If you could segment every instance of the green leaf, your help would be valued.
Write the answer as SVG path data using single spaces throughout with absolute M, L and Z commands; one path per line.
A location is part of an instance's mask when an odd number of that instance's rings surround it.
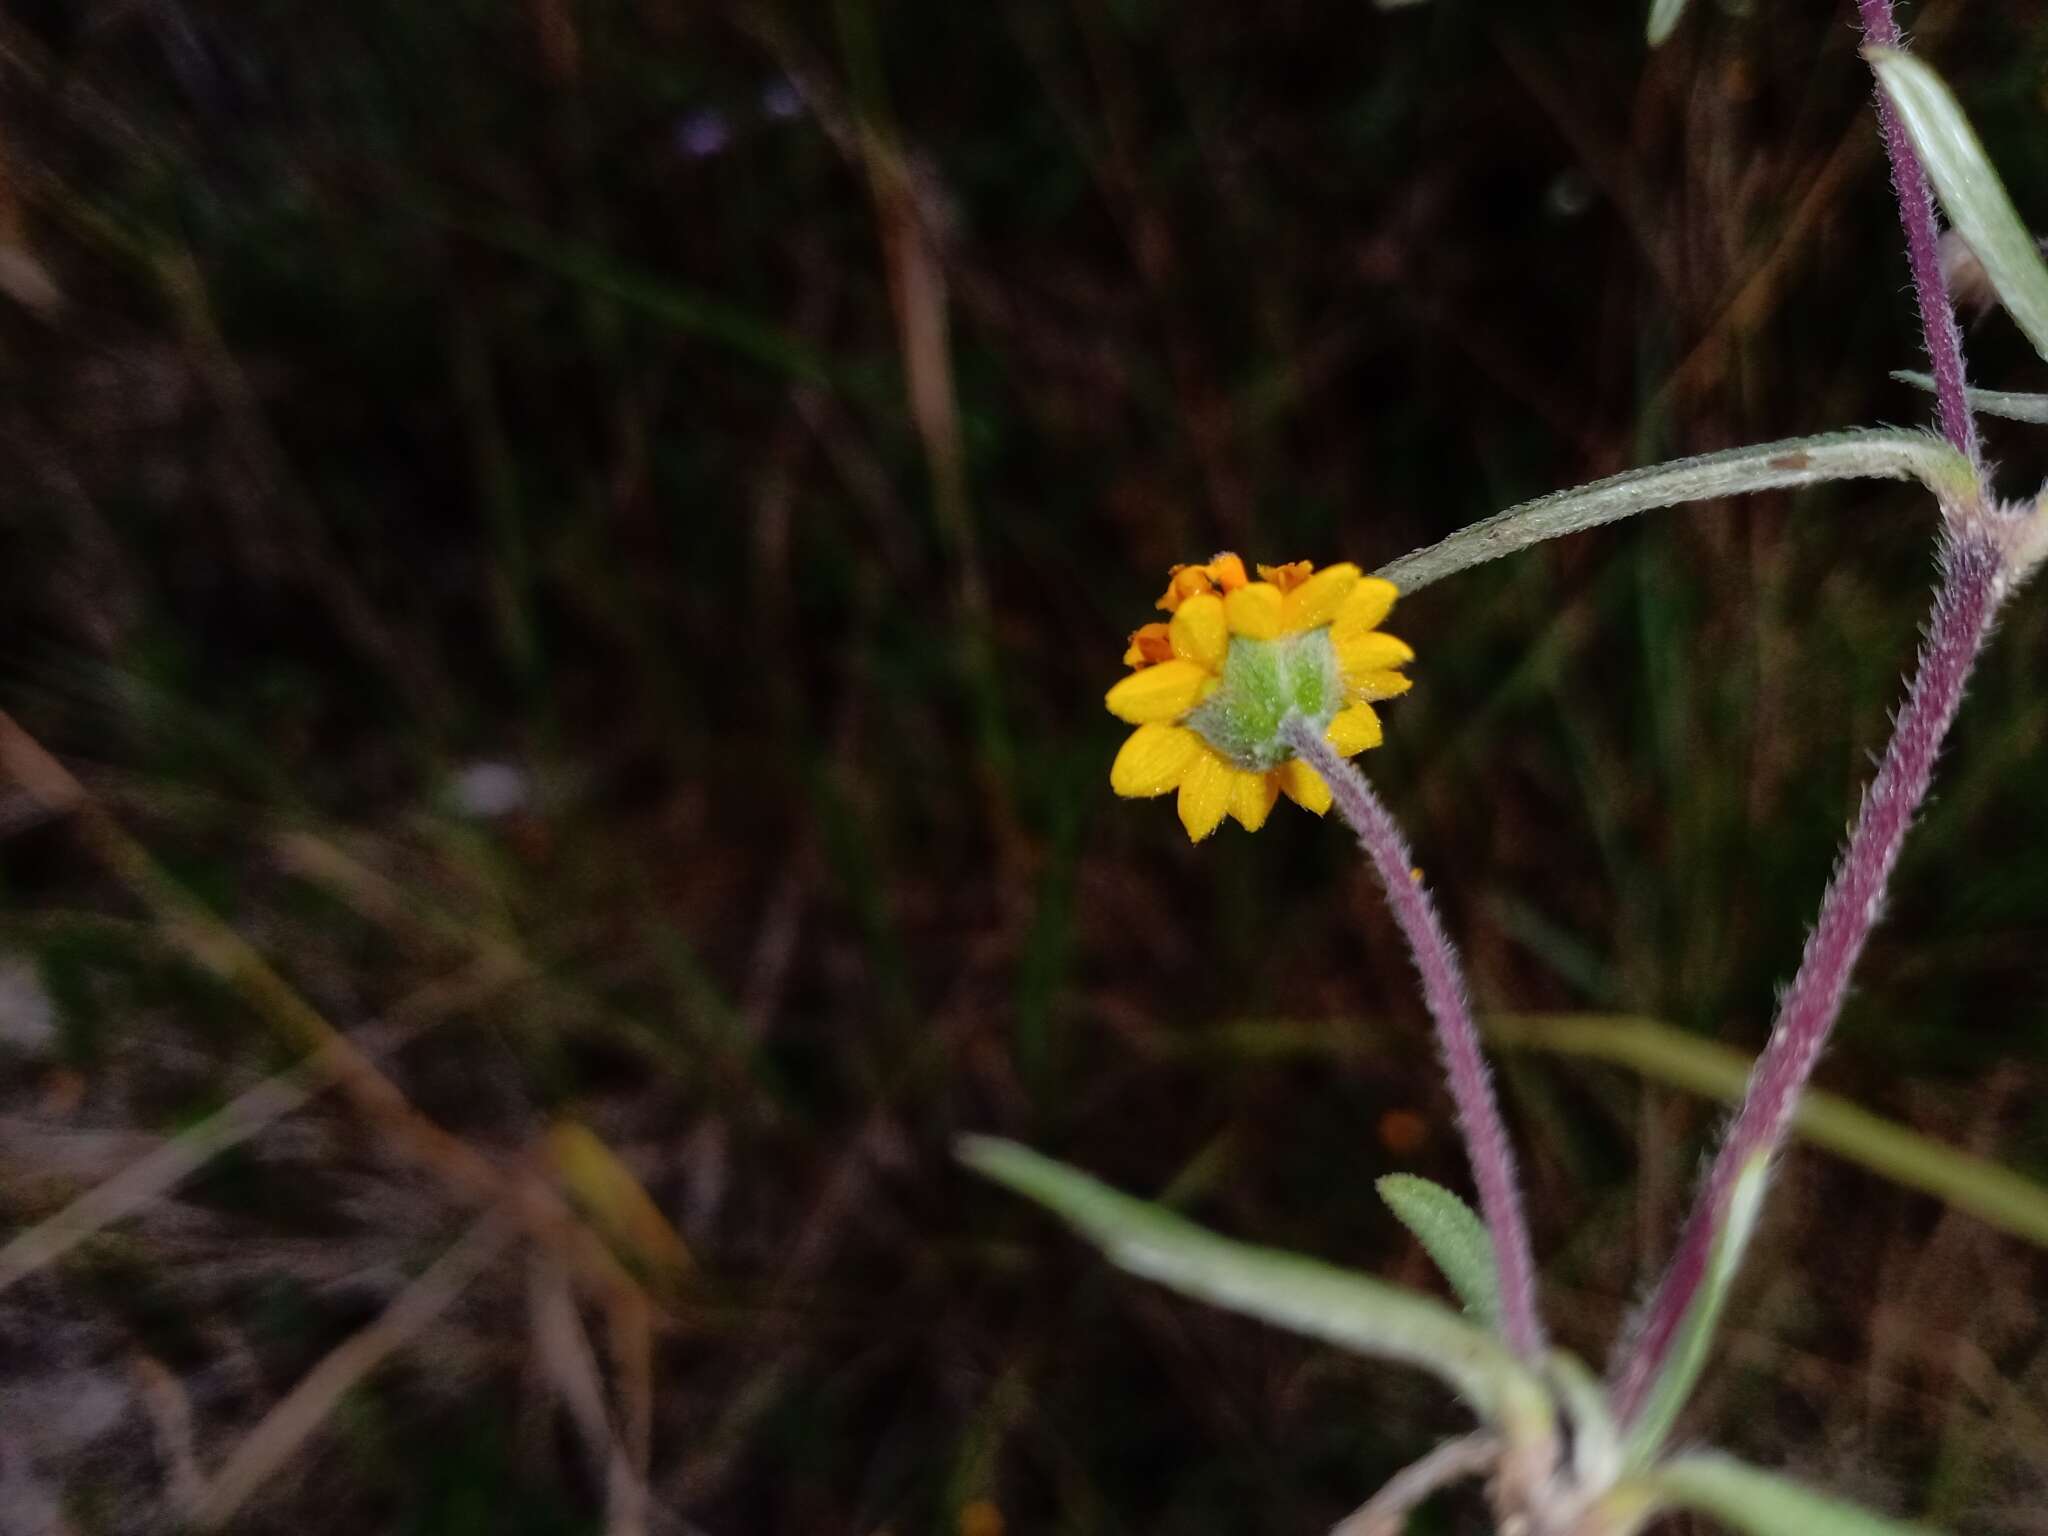
M 1545 1376 L 1569 1422 L 1573 1469 L 1582 1488 L 1606 1487 L 1615 1481 L 1620 1467 L 1620 1454 L 1615 1426 L 1611 1417 L 1606 1389 L 1574 1354 L 1555 1348 L 1545 1360 Z
M 1648 45 L 1654 48 L 1667 41 L 1676 28 L 1686 8 L 1687 0 L 1652 0 L 1648 18 L 1646 33 Z
M 1550 1434 L 1554 1416 L 1545 1390 L 1493 1337 L 1428 1298 L 1291 1253 L 1245 1245 L 1217 1236 L 1151 1204 L 1128 1197 L 1071 1168 L 1008 1141 L 968 1136 L 959 1143 L 958 1155 L 967 1166 L 1052 1210 L 1097 1244 L 1121 1267 L 1191 1296 L 1357 1352 L 1412 1365 L 1441 1378 L 1484 1419 L 1517 1441 Z
M 1376 574 L 1394 583 L 1405 595 L 1458 572 L 1550 540 L 1658 508 L 1745 493 L 1808 486 L 1828 481 L 1859 478 L 1919 479 L 1943 501 L 1962 501 L 1974 494 L 1974 477 L 1965 459 L 1930 433 L 1869 430 L 1826 434 L 1735 449 L 1639 469 L 1519 504 L 1380 568 Z
M 1672 1343 L 1671 1350 L 1627 1436 L 1623 1460 L 1632 1467 L 1642 1468 L 1652 1461 L 1689 1398 L 1706 1363 L 1713 1335 L 1761 1211 L 1768 1177 L 1768 1157 L 1760 1153 L 1752 1157 L 1738 1176 L 1708 1257 L 1706 1273 Z
M 1968 387 L 1965 392 L 1968 405 L 1977 413 L 2036 424 L 2048 424 L 2048 394 L 1991 390 Z M 1927 373 L 1899 370 L 1892 373 L 1892 378 L 1929 392 L 1937 388 L 1934 379 Z
M 1417 1238 L 1471 1315 L 1490 1328 L 1498 1328 L 1499 1306 L 1497 1259 L 1490 1233 L 1478 1215 L 1454 1192 L 1423 1177 L 1396 1173 L 1376 1180 L 1377 1192 L 1401 1222 Z
M 1984 1158 L 1965 1153 L 1870 1113 L 1835 1095 L 1809 1090 L 1795 1113 L 1794 1131 L 1802 1140 L 1871 1170 L 1897 1184 L 1925 1192 L 2004 1231 L 2048 1249 L 2048 1189 Z M 1751 1062 L 1735 1052 L 1653 1020 L 1591 1016 L 1495 1015 L 1481 1021 L 1486 1034 L 1498 1044 L 1607 1061 L 1680 1089 L 1734 1103 L 1744 1093 Z
M 1696 1454 L 1675 1459 L 1635 1485 L 1647 1498 L 1642 1517 L 1661 1509 L 1678 1509 L 1704 1514 L 1747 1536 L 1938 1536 L 1930 1527 L 1883 1517 L 1719 1454 Z
M 2048 268 L 1964 113 L 1937 74 L 1909 53 L 1873 47 L 1865 51 L 1904 126 L 1953 225 L 1968 242 L 2008 312 L 2044 358 L 2048 358 Z

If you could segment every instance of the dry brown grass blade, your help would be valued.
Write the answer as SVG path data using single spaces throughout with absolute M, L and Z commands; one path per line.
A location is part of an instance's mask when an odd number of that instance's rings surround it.
M 175 1374 L 152 1355 L 138 1353 L 131 1362 L 141 1404 L 154 1429 L 159 1456 L 165 1466 L 171 1506 L 182 1514 L 196 1507 L 204 1486 L 193 1449 L 193 1418 L 190 1400 Z
M 585 1227 L 560 1197 L 529 1179 L 517 1184 L 477 1150 L 421 1114 L 356 1044 L 326 1021 L 233 929 L 176 883 L 69 772 L 4 712 L 0 712 L 0 768 L 49 809 L 74 815 L 92 851 L 145 903 L 164 931 L 188 956 L 236 991 L 268 1026 L 299 1051 L 326 1054 L 333 1079 L 355 1111 L 374 1124 L 397 1152 L 432 1172 L 455 1197 L 477 1206 L 494 1206 L 516 1194 L 534 1238 L 561 1247 L 578 1271 L 602 1293 L 639 1288 L 598 1236 Z
M 343 1396 L 441 1314 L 502 1252 L 520 1232 L 521 1220 L 514 1202 L 508 1201 L 489 1210 L 373 1323 L 355 1334 L 321 1360 L 236 1448 L 194 1506 L 194 1524 L 209 1529 L 225 1523 L 262 1484 L 282 1468 L 324 1421 Z
M 0 1247 L 0 1292 L 55 1261 L 108 1226 L 161 1197 L 217 1155 L 247 1139 L 331 1087 L 336 1080 L 339 1056 L 327 1046 L 291 1069 L 265 1080 L 208 1117 Z M 501 964 L 487 960 L 415 992 L 392 1010 L 385 1025 L 356 1047 L 369 1057 L 399 1048 L 436 1022 L 494 996 L 511 980 Z
M 622 1432 L 628 1464 L 637 1487 L 645 1488 L 651 1464 L 654 1386 L 653 1355 L 655 1317 L 644 1294 L 620 1292 L 608 1299 L 607 1318 L 610 1348 L 621 1409 Z
M 615 1433 L 606 1405 L 601 1371 L 577 1311 L 566 1271 L 552 1257 L 537 1253 L 529 1267 L 529 1306 L 533 1336 L 543 1371 L 559 1395 L 607 1488 L 606 1536 L 645 1536 L 647 1504 L 643 1465 L 636 1463 L 633 1450 Z

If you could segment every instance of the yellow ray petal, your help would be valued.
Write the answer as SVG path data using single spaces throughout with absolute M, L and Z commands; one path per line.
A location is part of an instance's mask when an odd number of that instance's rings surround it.
M 1368 671 L 1346 675 L 1345 683 L 1348 696 L 1359 703 L 1377 702 L 1396 697 L 1408 691 L 1413 679 L 1394 671 Z
M 1299 632 L 1330 623 L 1363 576 L 1355 564 L 1343 563 L 1322 569 L 1286 593 L 1283 604 L 1282 628 L 1288 632 Z
M 1406 643 L 1391 635 L 1376 631 L 1367 631 L 1334 640 L 1339 669 L 1347 675 L 1396 668 L 1413 660 L 1415 654 Z
M 1151 797 L 1164 794 L 1178 786 L 1204 745 L 1193 731 L 1174 726 L 1150 724 L 1139 727 L 1126 741 L 1112 764 L 1111 785 L 1117 795 L 1133 798 Z
M 1337 611 L 1333 624 L 1333 635 L 1340 643 L 1346 637 L 1373 629 L 1385 619 L 1394 604 L 1398 591 L 1392 583 L 1377 577 L 1365 577 L 1354 586 Z
M 1216 680 L 1197 663 L 1177 658 L 1137 672 L 1118 682 L 1104 697 L 1110 713 L 1133 725 L 1173 722 L 1196 706 Z
M 1204 751 L 1198 755 L 1179 785 L 1178 814 L 1191 840 L 1198 843 L 1212 833 L 1224 817 L 1230 803 L 1236 770 L 1212 752 Z
M 1254 639 L 1271 639 L 1280 633 L 1284 601 L 1278 588 L 1267 582 L 1252 582 L 1229 593 L 1224 601 L 1228 626 L 1233 633 Z
M 1248 831 L 1257 831 L 1264 825 L 1279 794 L 1278 775 L 1273 772 L 1238 772 L 1234 775 L 1229 811 Z
M 1229 640 L 1229 628 L 1226 620 L 1224 600 L 1209 592 L 1188 597 L 1176 611 L 1170 625 L 1171 644 L 1175 655 L 1198 664 L 1213 673 L 1221 671 Z
M 1300 760 L 1291 760 L 1280 767 L 1276 772 L 1282 791 L 1298 805 L 1318 816 L 1325 815 L 1333 801 L 1327 784 L 1315 770 Z
M 1325 738 L 1341 756 L 1349 757 L 1378 746 L 1382 739 L 1381 722 L 1370 706 L 1362 703 L 1353 705 L 1339 712 L 1331 721 Z

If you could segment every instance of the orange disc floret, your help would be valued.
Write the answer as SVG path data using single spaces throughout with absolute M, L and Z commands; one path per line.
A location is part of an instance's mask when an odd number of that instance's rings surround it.
M 1142 626 L 1131 634 L 1128 648 L 1124 656 L 1124 663 L 1135 670 L 1171 660 L 1174 654 L 1169 625 L 1162 622 L 1152 622 Z
M 1277 587 L 1283 595 L 1306 582 L 1315 571 L 1313 562 L 1303 560 L 1280 565 L 1259 564 L 1256 568 L 1261 579 Z
M 1188 597 L 1205 593 L 1227 594 L 1245 585 L 1249 579 L 1242 559 L 1233 553 L 1224 552 L 1205 564 L 1177 565 L 1171 568 L 1168 588 L 1156 605 L 1161 610 L 1175 612 Z

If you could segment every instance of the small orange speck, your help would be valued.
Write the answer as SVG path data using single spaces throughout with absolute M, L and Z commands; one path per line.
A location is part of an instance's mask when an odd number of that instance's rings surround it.
M 1409 875 L 1412 883 L 1421 884 L 1424 876 L 1424 872 L 1420 866 L 1410 868 Z
M 962 1505 L 958 1519 L 958 1536 L 1004 1536 L 1006 1526 L 1002 1513 L 992 1501 L 978 1498 Z
M 1379 1139 L 1386 1150 L 1398 1156 L 1410 1156 L 1420 1149 L 1426 1139 L 1427 1127 L 1422 1117 L 1413 1111 L 1404 1109 L 1395 1109 L 1382 1114 L 1378 1124 Z

